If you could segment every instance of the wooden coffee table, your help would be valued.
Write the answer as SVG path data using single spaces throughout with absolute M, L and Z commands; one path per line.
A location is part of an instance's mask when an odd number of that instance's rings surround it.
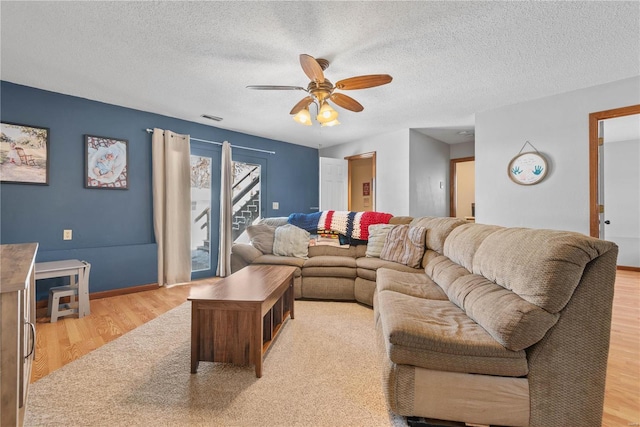
M 194 281 L 188 298 L 192 303 L 191 364 L 191 372 L 196 373 L 200 361 L 220 362 L 241 365 L 254 365 L 257 378 L 262 376 L 263 356 L 276 337 L 288 316 L 294 318 L 293 278 L 295 266 L 250 265 L 221 280 L 209 279 Z

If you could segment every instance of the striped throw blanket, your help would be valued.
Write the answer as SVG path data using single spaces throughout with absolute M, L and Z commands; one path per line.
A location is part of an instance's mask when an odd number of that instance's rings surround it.
M 334 232 L 345 235 L 350 238 L 361 240 L 368 240 L 368 226 L 374 224 L 387 224 L 393 215 L 386 213 L 365 211 L 367 212 L 339 211 L 328 210 L 309 214 L 297 213 L 291 214 L 288 218 L 288 222 L 311 233 L 326 232 Z

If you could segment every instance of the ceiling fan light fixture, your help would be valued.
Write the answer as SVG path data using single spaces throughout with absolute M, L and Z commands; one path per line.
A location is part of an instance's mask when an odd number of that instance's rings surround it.
M 312 124 L 310 113 L 308 107 L 301 110 L 296 114 L 293 117 L 294 120 L 299 123 L 306 126 L 311 126 Z
M 291 109 L 290 113 L 295 121 L 306 126 L 311 126 L 312 122 L 309 107 L 313 103 L 317 109 L 316 120 L 323 126 L 331 127 L 340 124 L 338 120 L 338 113 L 326 100 L 330 100 L 338 106 L 353 112 L 361 112 L 364 108 L 358 101 L 341 93 L 335 93 L 334 89 L 347 90 L 366 89 L 384 85 L 392 82 L 392 76 L 385 74 L 362 75 L 340 80 L 335 85 L 323 75 L 329 65 L 329 61 L 321 58 L 317 59 L 307 54 L 301 54 L 299 58 L 302 69 L 310 81 L 306 88 L 299 86 L 269 85 L 250 85 L 246 88 L 260 90 L 303 90 L 309 94 L 302 99 Z
M 337 121 L 338 116 L 338 112 L 331 107 L 326 101 L 323 101 L 320 109 L 316 118 L 321 124 L 330 123 L 328 122 Z
M 340 123 L 337 119 L 334 119 L 334 120 L 324 123 L 321 124 L 322 127 L 331 127 L 337 125 L 341 124 Z

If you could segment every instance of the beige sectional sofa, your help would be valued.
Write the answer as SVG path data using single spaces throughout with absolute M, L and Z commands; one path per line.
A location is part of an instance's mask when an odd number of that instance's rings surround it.
M 232 246 L 231 263 L 232 273 L 250 264 L 272 264 L 289 265 L 297 267 L 294 276 L 294 298 L 357 301 L 372 307 L 376 281 L 376 270 L 381 267 L 420 273 L 424 270 L 408 267 L 406 265 L 365 256 L 366 245 L 351 245 L 347 248 L 322 245 L 308 247 L 308 259 L 296 257 L 274 255 L 269 253 L 265 254 L 249 244 L 235 244 Z M 396 225 L 407 224 L 413 220 L 412 217 L 392 217 L 390 223 Z M 286 223 L 285 218 L 266 223 L 274 226 Z
M 366 247 L 359 246 L 347 248 L 309 247 L 309 259 L 286 260 L 281 257 L 256 253 L 250 245 L 234 245 L 231 268 L 238 269 L 250 263 L 294 263 L 300 270 L 296 280 L 296 297 L 353 300 L 373 306 L 378 345 L 383 369 L 383 386 L 389 408 L 396 414 L 490 425 L 528 426 L 597 426 L 601 423 L 617 250 L 615 244 L 570 232 L 502 227 L 469 223 L 460 219 L 424 217 L 413 219 L 409 225 L 426 229 L 425 249 L 420 269 L 365 256 Z

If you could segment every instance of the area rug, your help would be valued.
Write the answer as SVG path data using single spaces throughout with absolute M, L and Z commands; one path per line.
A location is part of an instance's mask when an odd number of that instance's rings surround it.
M 265 359 L 262 378 L 256 378 L 254 367 L 238 367 L 227 364 L 200 362 L 197 374 L 190 374 L 190 302 L 185 303 L 30 385 L 25 426 L 405 426 L 405 419 L 391 415 L 386 408 L 382 390 L 379 363 L 376 356 L 372 310 L 354 303 L 296 301 L 296 318 L 287 322 Z

